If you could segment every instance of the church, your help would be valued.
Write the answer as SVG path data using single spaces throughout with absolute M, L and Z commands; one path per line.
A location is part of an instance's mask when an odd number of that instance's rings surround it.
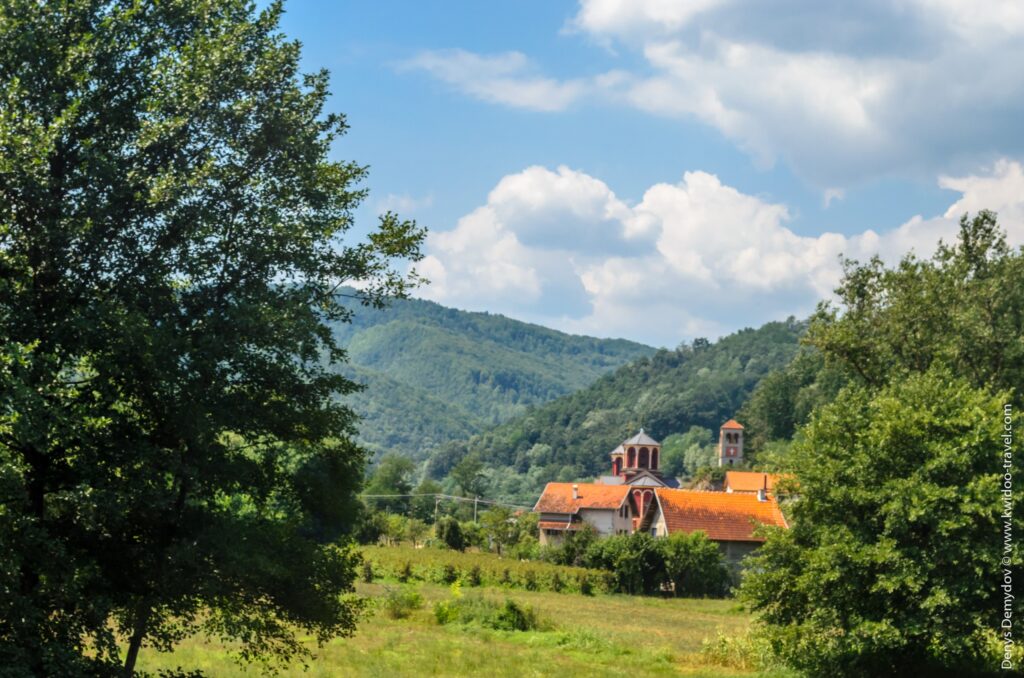
M 533 509 L 538 515 L 541 545 L 557 545 L 571 532 L 590 525 L 601 535 L 631 534 L 641 530 L 659 538 L 673 533 L 702 531 L 719 546 L 729 561 L 737 562 L 763 542 L 763 538 L 754 534 L 756 526 L 764 524 L 788 528 L 787 523 L 770 488 L 775 485 L 769 474 L 748 473 L 752 476 L 765 476 L 760 487 L 753 487 L 757 480 L 737 475 L 735 482 L 743 487 L 727 491 L 681 490 L 676 479 L 664 477 L 660 470 L 661 444 L 642 429 L 638 434 L 624 441 L 610 453 L 611 473 L 589 483 L 548 483 Z M 718 466 L 735 466 L 743 460 L 743 426 L 731 419 L 720 428 Z

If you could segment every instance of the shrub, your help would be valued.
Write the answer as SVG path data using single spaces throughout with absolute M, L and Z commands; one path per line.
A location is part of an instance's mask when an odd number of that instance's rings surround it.
M 362 580 L 367 583 L 373 582 L 374 578 L 374 573 L 372 563 L 368 560 L 364 559 L 362 566 Z
M 461 551 L 465 550 L 466 544 L 462 528 L 458 521 L 450 516 L 444 516 L 435 524 L 435 532 L 438 539 L 445 545 L 452 550 Z
M 527 590 L 532 591 L 536 591 L 538 587 L 537 579 L 534 570 L 530 569 L 524 572 L 523 579 L 523 587 Z
M 451 564 L 444 564 L 442 568 L 441 577 L 441 583 L 451 584 L 457 581 L 458 577 L 458 570 Z
M 485 624 L 495 629 L 511 631 L 526 631 L 538 628 L 538 620 L 536 614 L 529 606 L 518 604 L 507 598 L 504 603 L 498 611 L 485 620 Z
M 660 548 L 655 539 L 645 533 L 635 533 L 629 536 L 624 535 L 614 536 L 599 540 L 591 544 L 586 553 L 587 564 L 591 567 L 608 570 L 612 575 L 614 589 L 620 592 L 629 594 L 654 593 L 658 592 L 664 579 L 664 559 Z
M 501 575 L 500 582 L 503 585 L 507 585 L 511 584 L 511 576 L 509 568 L 504 568 Z
M 423 598 L 417 591 L 405 588 L 399 589 L 394 589 L 388 588 L 385 595 L 382 600 L 382 605 L 387 615 L 393 619 L 404 619 L 411 615 L 412 612 L 423 607 Z
M 466 584 L 473 587 L 477 587 L 481 585 L 482 581 L 481 569 L 479 564 L 474 564 L 467 574 L 466 577 Z
M 580 574 L 577 579 L 579 592 L 583 595 L 589 596 L 593 594 L 593 586 L 589 577 L 585 574 Z
M 435 619 L 441 625 L 454 623 L 467 624 L 478 624 L 487 628 L 509 631 L 519 631 L 538 630 L 546 628 L 532 608 L 508 599 L 501 604 L 479 595 L 464 596 L 459 595 L 447 600 L 438 601 L 433 608 Z
M 564 585 L 562 580 L 557 571 L 552 574 L 551 580 L 550 587 L 553 592 L 560 592 Z
M 682 533 L 673 534 L 659 542 L 663 558 L 666 578 L 671 585 L 675 596 L 720 596 L 726 593 L 729 585 L 730 577 L 724 558 L 716 544 L 708 539 L 702 531 L 690 534 Z
M 407 582 L 413 577 L 411 563 L 407 560 L 399 571 L 397 577 L 400 582 Z

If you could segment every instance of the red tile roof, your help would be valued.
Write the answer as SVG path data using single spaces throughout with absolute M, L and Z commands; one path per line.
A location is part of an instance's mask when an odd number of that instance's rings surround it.
M 721 426 L 721 429 L 735 429 L 742 430 L 745 428 L 734 419 L 731 419 Z
M 622 504 L 631 487 L 627 485 L 608 485 L 592 483 L 575 483 L 578 487 L 578 499 L 573 499 L 572 494 L 573 483 L 558 483 L 554 482 L 547 484 L 542 494 L 534 508 L 534 512 L 571 514 L 583 509 L 618 509 Z
M 725 486 L 739 492 L 756 492 L 757 490 L 764 489 L 771 491 L 780 478 L 778 475 L 759 472 L 739 471 L 726 471 Z
M 704 531 L 710 539 L 717 541 L 734 541 L 763 542 L 764 538 L 753 535 L 754 528 L 760 524 L 788 527 L 784 517 L 773 497 L 769 495 L 765 501 L 759 501 L 756 494 L 739 494 L 720 492 L 658 488 L 656 492 L 669 533 Z

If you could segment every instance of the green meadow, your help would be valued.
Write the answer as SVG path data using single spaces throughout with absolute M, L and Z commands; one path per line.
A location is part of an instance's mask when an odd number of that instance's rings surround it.
M 304 667 L 300 664 L 279 668 L 282 676 L 328 677 L 477 676 L 518 678 L 524 676 L 730 676 L 783 675 L 758 673 L 745 665 L 745 659 L 709 655 L 703 648 L 705 641 L 713 641 L 720 635 L 741 638 L 750 625 L 750 616 L 734 600 L 674 599 L 601 594 L 593 596 L 497 586 L 464 587 L 456 594 L 451 587 L 419 580 L 403 584 L 391 578 L 357 585 L 357 592 L 368 599 L 366 612 L 353 638 L 336 639 L 318 649 L 311 637 L 303 640 L 315 655 Z M 213 639 L 192 638 L 179 645 L 173 654 L 163 654 L 146 647 L 140 658 L 140 669 L 151 672 L 185 666 L 218 677 L 259 675 L 267 667 L 238 663 L 233 646 Z M 502 631 L 475 624 L 439 624 L 432 609 L 435 603 L 459 596 L 481 596 L 501 604 L 508 599 L 533 609 L 544 630 Z M 386 613 L 383 603 L 389 591 L 418 591 L 424 604 L 404 618 L 396 619 Z M 483 554 L 463 554 L 469 560 L 478 561 Z

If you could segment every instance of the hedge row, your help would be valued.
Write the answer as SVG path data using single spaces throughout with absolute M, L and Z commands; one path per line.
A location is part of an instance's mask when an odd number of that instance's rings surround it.
M 543 562 L 506 559 L 489 553 L 459 552 L 445 549 L 425 548 L 366 546 L 362 550 L 365 561 L 369 563 L 373 576 L 393 578 L 401 581 L 416 580 L 447 585 L 459 580 L 464 586 L 503 586 L 531 590 L 589 594 L 600 592 L 605 593 L 613 591 L 614 583 L 610 573 L 599 570 L 550 564 Z

